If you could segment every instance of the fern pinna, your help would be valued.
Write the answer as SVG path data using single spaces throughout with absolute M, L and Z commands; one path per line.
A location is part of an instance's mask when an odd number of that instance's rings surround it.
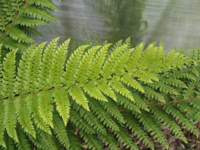
M 173 50 L 164 55 L 164 48 L 163 44 L 152 43 L 144 51 L 144 42 L 133 48 L 128 38 L 125 42 L 119 41 L 113 46 L 108 43 L 93 46 L 89 45 L 83 45 L 77 48 L 66 61 L 70 39 L 66 40 L 62 45 L 57 46 L 58 37 L 48 44 L 44 43 L 30 46 L 22 55 L 18 65 L 16 65 L 15 60 L 17 50 L 13 50 L 9 52 L 0 64 L 0 96 L 1 100 L 0 107 L 0 144 L 2 149 L 37 149 L 52 150 L 69 149 L 73 150 L 82 149 L 87 149 L 100 150 L 106 147 L 115 150 L 124 148 L 136 150 L 139 149 L 137 144 L 136 139 L 144 144 L 151 149 L 154 150 L 154 140 L 158 141 L 164 147 L 168 150 L 169 144 L 161 128 L 163 126 L 170 129 L 172 133 L 183 141 L 187 143 L 187 140 L 180 127 L 183 126 L 189 131 L 198 137 L 200 133 L 193 123 L 195 121 L 200 121 L 199 107 L 200 109 L 199 79 L 200 67 L 199 69 L 200 54 L 200 50 L 191 51 L 187 56 L 183 50 L 179 51 Z
M 0 0 L 0 44 L 4 44 L 2 45 L 7 49 L 11 49 L 20 48 L 22 50 L 27 48 L 28 44 L 33 43 L 35 43 L 34 39 L 29 36 L 30 34 L 41 35 L 41 33 L 37 31 L 37 26 L 42 26 L 48 24 L 52 21 L 59 21 L 52 15 L 51 11 L 57 10 L 56 7 L 52 1 L 53 0 Z

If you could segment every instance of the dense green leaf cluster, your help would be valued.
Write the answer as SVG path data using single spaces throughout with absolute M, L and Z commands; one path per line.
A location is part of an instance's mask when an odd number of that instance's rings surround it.
M 34 39 L 29 36 L 29 34 L 31 34 L 42 35 L 37 31 L 37 27 L 40 26 L 48 24 L 52 21 L 59 21 L 50 13 L 54 10 L 57 10 L 55 6 L 52 1 L 53 0 L 1 0 L 0 3 L 0 44 L 3 44 L 4 47 L 8 49 L 13 49 L 17 48 L 24 49 L 31 43 L 35 43 Z
M 2 149 L 30 149 L 59 150 L 63 148 L 74 150 L 85 148 L 87 149 L 100 150 L 106 147 L 115 150 L 124 148 L 138 150 L 135 140 L 142 142 L 149 148 L 154 149 L 153 138 L 167 149 L 169 148 L 168 142 L 162 130 L 163 125 L 168 127 L 172 133 L 185 142 L 188 142 L 180 127 L 183 126 L 189 131 L 198 137 L 200 133 L 193 123 L 195 121 L 200 121 L 199 112 L 200 104 L 199 81 L 200 65 L 200 50 L 192 51 L 187 55 L 182 51 L 173 50 L 164 55 L 164 47 L 162 43 L 158 44 L 152 43 L 144 50 L 144 42 L 133 48 L 128 38 L 125 42 L 120 41 L 113 46 L 107 43 L 103 45 L 82 45 L 75 50 L 66 61 L 70 39 L 66 40 L 62 45 L 57 46 L 58 37 L 48 44 L 44 43 L 30 46 L 22 55 L 18 66 L 15 65 L 16 50 L 10 51 L 0 64 L 0 144 Z

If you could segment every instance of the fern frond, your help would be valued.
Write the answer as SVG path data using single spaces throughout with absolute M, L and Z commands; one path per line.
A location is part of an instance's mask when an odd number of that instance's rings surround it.
M 125 148 L 132 150 L 139 150 L 135 143 L 133 142 L 130 136 L 124 128 L 120 127 L 120 130 L 117 132 L 115 132 L 116 136 L 116 137 L 118 140 L 119 141 L 122 143 Z
M 77 138 L 77 134 L 75 130 L 73 125 L 69 123 L 69 125 L 67 129 L 68 136 L 69 138 L 70 146 L 70 150 L 82 150 L 81 145 L 81 144 L 78 137 Z
M 53 93 L 54 100 L 56 104 L 56 108 L 59 114 L 62 118 L 64 122 L 65 127 L 66 126 L 70 117 L 70 103 L 68 97 L 68 93 L 64 90 L 58 90 Z
M 181 129 L 174 120 L 172 120 L 170 116 L 169 116 L 159 107 L 153 106 L 155 107 L 152 107 L 150 108 L 152 112 L 155 116 L 156 118 L 162 122 L 169 128 L 170 128 L 171 132 L 179 138 L 186 143 L 187 143 L 187 139 L 186 138 L 181 130 Z
M 27 35 L 17 26 L 12 26 L 12 28 L 8 30 L 7 34 L 14 40 L 18 41 L 19 43 L 22 42 L 30 43 L 34 43 L 34 42 L 33 38 L 32 38 Z
M 65 84 L 67 84 L 69 86 L 73 86 L 71 85 L 75 84 L 75 79 L 74 75 L 78 64 L 80 59 L 81 59 L 85 50 L 85 49 L 89 47 L 89 45 L 85 45 L 81 46 L 78 48 L 77 49 L 71 56 L 67 62 L 65 74 L 64 72 L 64 79 L 63 79 Z
M 125 124 L 124 123 L 124 119 L 119 109 L 118 108 L 117 104 L 111 100 L 109 99 L 108 103 L 104 102 L 100 102 L 100 105 L 103 106 L 104 109 L 108 112 L 109 112 L 110 115 L 121 123 Z
M 53 119 L 54 118 L 53 122 L 54 130 L 56 136 L 62 145 L 64 145 L 65 148 L 69 149 L 70 146 L 68 136 L 67 131 L 64 124 L 62 120 L 57 113 L 54 113 Z
M 72 87 L 68 90 L 69 94 L 76 103 L 80 105 L 84 108 L 89 111 L 90 110 L 88 105 L 88 101 L 84 94 L 82 90 L 79 86 L 74 86 Z
M 139 122 L 141 122 L 145 128 L 153 137 L 153 138 L 163 145 L 167 150 L 169 146 L 166 138 L 162 132 L 160 128 L 160 125 L 159 127 L 157 123 L 156 125 L 154 120 L 156 120 L 146 112 L 142 111 L 144 112 L 140 114 L 135 114 L 135 115 L 139 120 Z
M 41 93 L 39 94 L 38 95 L 38 111 L 41 117 L 44 121 L 45 123 L 49 125 L 53 128 L 53 121 L 52 123 L 53 119 L 53 100 L 52 93 Z
M 87 144 L 87 148 L 94 150 L 103 150 L 103 147 L 101 141 L 100 142 L 98 138 L 97 137 L 97 136 L 85 133 L 82 131 L 81 130 L 80 134 L 83 139 Z
M 100 139 L 104 142 L 104 145 L 109 147 L 110 150 L 120 150 L 119 146 L 116 141 L 114 137 L 112 135 L 112 133 L 111 135 L 108 131 L 107 134 L 103 135 L 101 134 L 99 135 Z
M 89 95 L 94 98 L 98 100 L 107 102 L 108 100 L 106 98 L 96 86 L 94 82 L 90 81 L 92 82 L 89 82 L 85 85 L 83 87 L 84 91 Z
M 6 145 L 4 141 L 4 108 L 2 102 L 0 105 L 0 145 L 4 147 L 6 147 Z
M 196 128 L 191 121 L 187 118 L 179 111 L 172 105 L 167 105 L 163 107 L 165 108 L 167 113 L 172 115 L 179 123 L 185 126 L 185 128 L 198 137 L 199 136 L 199 132 L 197 128 L 196 130 Z
M 31 142 L 30 142 L 28 138 L 24 132 L 21 127 L 18 126 L 17 129 L 17 134 L 19 139 L 19 143 L 16 143 L 16 146 L 18 150 L 22 150 L 27 149 L 28 150 L 32 150 L 33 147 Z
M 28 3 L 32 5 L 33 4 L 37 5 L 35 6 L 40 6 L 46 8 L 57 11 L 57 9 L 54 3 L 50 0 L 39 0 L 41 1 L 36 0 L 32 0 Z
M 104 126 L 102 124 L 93 113 L 89 112 L 80 106 L 75 103 L 73 103 L 73 109 L 76 109 L 74 110 L 79 111 L 80 116 L 83 117 L 86 122 L 95 129 L 98 133 L 105 134 L 106 131 Z
M 113 77 L 110 83 L 112 88 L 113 88 L 114 91 L 122 95 L 123 96 L 124 96 L 132 101 L 134 101 L 134 99 L 130 91 L 121 83 L 120 78 L 115 76 L 116 77 Z
M 81 62 L 78 64 L 75 76 L 76 81 L 81 82 L 79 83 L 84 83 L 88 80 L 87 77 L 88 72 L 92 63 L 91 62 L 93 61 L 94 57 L 95 54 L 100 47 L 101 46 L 95 46 L 93 47 L 86 52 L 83 57 Z
M 2 80 L 3 86 L 2 84 L 3 89 L 2 93 L 4 97 L 8 97 L 10 100 L 5 102 L 4 104 L 5 106 L 5 110 L 4 124 L 8 134 L 11 137 L 17 142 L 19 142 L 15 128 L 16 122 L 17 121 L 16 119 L 15 108 L 13 99 L 14 93 L 15 72 L 16 71 L 15 60 L 15 55 L 17 51 L 18 50 L 13 50 L 13 51 L 7 54 L 6 58 L 4 58 L 3 67 L 4 72 L 3 73 L 3 82 Z
M 124 114 L 124 116 L 126 125 L 137 138 L 138 139 L 144 143 L 144 144 L 153 150 L 154 150 L 154 143 L 153 143 L 148 135 L 148 133 L 142 128 L 141 124 L 139 124 L 137 120 L 135 120 L 137 119 L 133 117 L 129 114 L 128 113 Z
M 98 80 L 96 83 L 97 86 L 102 93 L 108 96 L 114 100 L 115 101 L 117 101 L 117 98 L 114 92 L 107 82 L 107 80 Z
M 103 46 L 100 50 L 101 51 L 98 51 L 92 63 L 89 71 L 88 76 L 90 79 L 95 80 L 99 78 L 99 74 L 101 70 L 103 64 L 106 58 L 106 57 L 108 50 L 108 49 L 111 45 L 112 44 L 107 44 Z
M 55 17 L 48 11 L 44 9 L 37 7 L 29 5 L 30 6 L 27 6 L 23 13 L 27 15 L 28 16 L 33 16 L 31 17 L 35 18 L 39 20 L 43 20 L 46 21 L 53 20 L 57 22 L 59 22 L 56 17 Z
M 114 131 L 118 131 L 119 129 L 118 125 L 115 123 L 115 122 L 106 111 L 104 111 L 102 107 L 96 102 L 94 101 L 96 100 L 90 99 L 89 103 L 91 107 L 91 111 L 95 114 L 102 123 L 109 128 Z
M 128 73 L 124 75 L 121 79 L 121 81 L 129 86 L 130 86 L 135 89 L 143 93 L 144 93 L 144 89 L 143 88 L 138 81 L 133 78 L 132 78 L 131 74 L 128 74 Z
M 28 133 L 35 138 L 36 138 L 36 135 L 35 130 L 33 124 L 31 120 L 31 115 L 29 110 L 28 109 L 26 101 L 25 103 L 26 99 L 24 98 L 19 98 L 15 100 L 15 104 L 16 110 L 17 118 L 20 124 L 25 131 L 26 132 Z

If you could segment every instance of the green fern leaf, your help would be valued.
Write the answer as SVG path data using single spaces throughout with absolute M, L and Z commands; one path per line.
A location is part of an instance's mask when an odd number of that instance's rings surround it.
M 17 134 L 19 138 L 19 143 L 16 143 L 16 146 L 18 150 L 26 150 L 24 149 L 28 150 L 32 150 L 32 145 L 29 140 L 25 133 L 24 132 L 21 127 L 17 127 Z
M 27 100 L 24 98 L 19 98 L 15 100 L 15 104 L 17 117 L 20 124 L 25 131 L 26 132 L 33 136 L 35 139 L 36 137 L 36 135 L 35 130 L 33 124 L 31 120 L 31 115 L 27 107 L 27 103 L 25 101 Z
M 58 90 L 53 93 L 55 104 L 56 102 L 56 108 L 59 114 L 62 118 L 64 122 L 65 127 L 66 126 L 68 122 L 70 115 L 70 103 L 68 97 L 68 93 L 64 90 Z
M 172 118 L 166 114 L 161 108 L 157 107 L 153 106 L 155 107 L 152 107 L 150 108 L 153 113 L 157 119 L 164 123 L 169 129 L 170 127 L 171 132 L 181 139 L 183 141 L 186 143 L 187 143 L 187 139 L 186 138 L 181 130 L 181 129 L 174 120 L 170 119 Z
M 199 136 L 199 132 L 193 124 L 194 123 L 190 123 L 192 122 L 187 118 L 178 110 L 172 105 L 167 105 L 163 107 L 165 108 L 167 113 L 172 115 L 179 123 L 185 126 L 185 128 L 198 137 Z
M 0 102 L 0 145 L 4 147 L 6 147 L 6 145 L 4 141 L 4 109 L 3 104 L 4 103 Z
M 24 16 L 20 16 L 18 19 L 14 20 L 13 24 L 16 25 L 20 25 L 28 27 L 45 26 L 43 25 L 46 25 L 50 23 L 47 21 L 40 20 L 32 18 L 31 18 Z
M 116 49 L 115 50 L 113 53 L 111 53 L 110 57 L 106 60 L 102 69 L 101 75 L 105 78 L 107 79 L 111 77 L 111 75 L 113 72 L 113 68 L 115 65 L 117 59 L 123 52 L 125 48 L 126 50 L 127 46 L 128 45 L 123 45 L 121 46 Z
M 68 126 L 67 131 L 70 143 L 70 150 L 82 150 L 81 145 L 81 144 L 77 135 L 74 129 L 74 126 L 73 125 L 69 123 L 69 128 Z
M 148 134 L 138 122 L 138 120 L 130 115 L 130 113 L 125 113 L 124 116 L 126 124 L 127 127 L 131 130 L 133 134 L 137 136 L 137 140 L 138 139 L 141 141 L 152 150 L 154 150 L 154 144 L 148 135 Z
M 125 148 L 132 150 L 139 150 L 135 143 L 133 142 L 131 137 L 130 136 L 124 128 L 120 127 L 120 130 L 117 132 L 115 132 L 116 136 L 116 137 L 118 140 L 119 141 L 122 143 Z
M 87 148 L 89 149 L 96 150 L 103 150 L 103 148 L 102 143 L 98 140 L 97 136 L 85 133 L 84 131 L 81 131 L 80 134 L 83 139 L 87 144 Z
M 28 3 L 32 5 L 32 4 L 36 4 L 34 5 L 44 7 L 46 8 L 57 11 L 57 9 L 54 3 L 50 0 L 39 0 L 41 1 L 36 0 L 32 0 Z
M 70 118 L 70 121 L 81 130 L 82 130 L 89 134 L 95 134 L 96 132 L 84 119 L 80 117 L 80 116 L 77 112 L 72 109 L 71 110 L 71 115 L 74 116 Z
M 43 20 L 47 21 L 52 20 L 58 22 L 59 22 L 56 17 L 55 17 L 48 11 L 44 9 L 38 7 L 32 6 L 29 5 L 29 7 L 28 5 L 24 11 L 25 14 L 32 17 L 37 19 L 39 20 Z
M 42 61 L 39 65 L 40 70 L 39 68 L 39 74 L 37 86 L 41 89 L 46 90 L 49 88 L 50 88 L 47 81 L 50 73 L 50 71 L 49 67 L 52 68 L 52 66 L 53 56 L 56 50 L 57 46 L 57 42 L 59 39 L 60 38 L 56 38 L 54 39 L 49 43 L 45 49 L 43 54 Z
M 120 81 L 120 78 L 118 77 L 113 77 L 110 84 L 112 85 L 110 86 L 114 89 L 113 90 L 125 97 L 131 100 L 132 101 L 134 101 L 134 99 L 130 91 L 127 89 L 126 88 Z
M 109 99 L 108 103 L 104 102 L 100 102 L 100 105 L 102 105 L 104 109 L 108 112 L 109 112 L 110 115 L 114 118 L 118 120 L 119 122 L 124 124 L 124 119 L 121 113 L 120 114 L 120 110 L 118 108 L 117 104 L 113 102 L 113 101 Z
M 84 94 L 82 90 L 79 86 L 74 86 L 72 87 L 68 90 L 69 94 L 76 103 L 80 105 L 84 108 L 89 111 L 89 108 L 87 99 Z
M 87 75 L 90 67 L 92 63 L 91 62 L 93 61 L 94 57 L 95 54 L 100 47 L 101 46 L 95 46 L 93 47 L 86 52 L 83 57 L 81 62 L 78 64 L 76 72 L 75 77 L 76 80 L 81 83 L 85 83 L 88 79 L 87 80 Z
M 150 99 L 154 99 L 159 101 L 163 103 L 167 103 L 166 102 L 163 95 L 160 94 L 152 89 L 148 87 L 143 87 L 145 91 L 145 96 Z
M 115 122 L 105 110 L 104 112 L 104 108 L 103 110 L 102 106 L 99 105 L 99 103 L 92 99 L 89 99 L 90 104 L 92 112 L 95 113 L 95 114 L 100 121 L 109 128 L 114 131 L 118 131 L 119 129 L 118 125 L 115 123 Z
M 105 80 L 101 79 L 103 80 L 98 80 L 96 83 L 97 86 L 102 93 L 108 96 L 113 99 L 113 100 L 117 102 L 117 98 L 114 92 L 107 82 L 107 80 Z
M 108 131 L 107 134 L 103 135 L 101 134 L 99 135 L 101 140 L 105 143 L 105 146 L 108 146 L 110 150 L 120 150 L 119 146 L 116 141 L 114 137 L 112 135 L 112 133 L 111 135 Z
M 90 81 L 92 82 L 89 82 L 83 86 L 84 91 L 89 95 L 94 98 L 98 100 L 107 102 L 108 100 L 106 98 L 100 91 L 96 86 L 94 82 Z
M 23 42 L 30 43 L 34 43 L 34 42 L 33 38 L 32 38 L 27 35 L 17 26 L 12 26 L 12 28 L 10 28 L 7 32 L 8 35 L 13 39 L 19 42 L 19 43 Z
M 14 93 L 15 72 L 16 71 L 15 62 L 15 57 L 17 50 L 14 50 L 7 54 L 7 55 L 5 59 L 4 58 L 3 67 L 4 70 L 3 75 L 3 83 L 2 87 L 3 87 L 2 93 L 4 97 L 8 97 L 9 99 L 8 101 L 4 102 L 5 110 L 4 114 L 5 116 L 4 121 L 4 125 L 7 131 L 8 135 L 12 138 L 17 142 L 19 142 L 18 139 L 17 134 L 15 129 L 16 125 L 16 119 L 15 108 L 13 99 Z
M 129 73 L 126 74 L 125 73 L 121 79 L 121 81 L 129 86 L 130 86 L 135 89 L 143 93 L 144 93 L 144 89 L 143 88 L 138 81 L 132 78 L 131 74 L 127 74 Z
M 77 49 L 70 57 L 68 61 L 66 66 L 66 70 L 64 74 L 64 78 L 63 80 L 65 84 L 70 87 L 71 86 L 74 84 L 75 84 L 75 78 L 74 80 L 75 76 L 74 75 L 78 64 L 83 55 L 83 54 L 85 50 L 85 49 L 89 47 L 89 45 L 84 45 L 82 46 L 81 46 L 78 48 Z
M 131 101 L 128 99 L 124 97 L 117 93 L 116 94 L 118 98 L 118 103 L 124 107 L 125 108 L 132 111 L 137 111 L 135 112 L 141 113 L 139 107 L 138 109 L 137 105 L 135 105 L 133 101 Z
M 146 112 L 144 111 L 143 110 L 141 114 L 135 114 L 135 115 L 139 120 L 139 122 L 141 122 L 145 128 L 153 137 L 153 138 L 163 145 L 167 150 L 169 146 L 167 140 L 165 136 L 160 129 L 161 128 L 157 125 L 159 124 L 155 124 L 155 119 Z
M 38 109 L 39 113 L 41 116 L 41 117 L 44 121 L 45 122 L 53 128 L 53 122 L 52 124 L 53 118 L 53 102 L 52 93 L 48 92 L 50 93 L 42 93 L 38 94 Z
M 48 80 L 49 84 L 51 84 L 53 87 L 58 88 L 62 86 L 62 75 L 64 72 L 64 64 L 66 60 L 67 54 L 67 50 L 69 45 L 70 39 L 69 39 L 65 41 L 58 49 L 55 53 L 52 61 L 50 73 Z
M 67 131 L 64 124 L 62 120 L 57 113 L 54 113 L 53 120 L 54 127 L 54 131 L 56 135 L 56 136 L 60 142 L 60 143 L 64 145 L 65 148 L 69 149 L 70 146 L 69 141 Z
M 26 99 L 28 107 L 29 110 L 31 110 L 29 111 L 33 113 L 32 116 L 36 125 L 37 125 L 37 127 L 46 132 L 50 134 L 51 134 L 51 132 L 49 126 L 48 127 L 47 123 L 44 122 L 40 115 L 38 111 L 38 100 L 36 95 L 31 95 L 26 98 Z
M 136 70 L 137 64 L 140 62 L 138 62 L 142 54 L 145 43 L 140 43 L 136 48 L 135 50 L 128 61 L 126 65 L 126 70 L 130 73 L 134 72 Z
M 99 75 L 103 64 L 106 58 L 106 57 L 108 50 L 108 49 L 111 45 L 112 44 L 107 44 L 105 45 L 104 45 L 96 55 L 92 63 L 89 71 L 88 76 L 90 79 L 95 80 L 99 78 Z
M 104 126 L 102 124 L 93 113 L 89 112 L 80 106 L 75 103 L 73 103 L 73 109 L 74 109 L 79 112 L 80 116 L 84 118 L 85 121 L 97 131 L 97 133 L 105 134 L 106 131 Z

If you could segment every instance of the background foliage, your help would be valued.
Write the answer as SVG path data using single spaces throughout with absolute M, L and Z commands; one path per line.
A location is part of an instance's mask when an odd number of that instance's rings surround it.
M 52 21 L 58 21 L 51 13 L 52 11 L 57 10 L 55 6 L 51 0 L 1 0 L 0 3 L 0 44 L 4 44 L 2 45 L 7 49 L 11 49 L 20 48 L 20 50 L 23 50 L 27 48 L 28 44 L 30 44 L 35 43 L 34 39 L 29 36 L 31 34 L 41 35 L 37 30 L 37 26 L 42 26 L 48 24 Z

